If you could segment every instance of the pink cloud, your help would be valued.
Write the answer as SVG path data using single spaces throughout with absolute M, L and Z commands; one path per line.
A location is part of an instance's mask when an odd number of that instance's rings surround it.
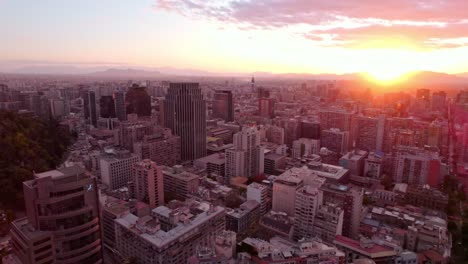
M 412 42 L 425 47 L 443 47 L 466 46 L 467 42 L 446 41 L 446 39 L 458 39 L 468 37 L 468 0 L 393 0 L 389 1 L 363 0 L 243 0 L 156 0 L 156 8 L 178 12 L 184 15 L 197 17 L 203 19 L 210 19 L 237 25 L 243 30 L 260 29 L 270 29 L 288 27 L 308 28 L 301 34 L 318 45 L 322 42 L 339 46 L 362 41 L 394 36 L 407 39 Z

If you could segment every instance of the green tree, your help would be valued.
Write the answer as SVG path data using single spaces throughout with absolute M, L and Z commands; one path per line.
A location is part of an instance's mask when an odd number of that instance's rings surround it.
M 34 171 L 40 172 L 53 169 L 61 163 L 63 156 L 71 142 L 72 139 L 68 131 L 62 129 L 57 121 L 52 119 L 47 121 L 21 116 L 10 111 L 0 110 L 0 185 L 3 189 L 0 193 L 0 200 L 3 206 L 9 208 L 13 208 L 17 206 L 23 206 L 22 197 L 22 182 L 31 179 Z
M 381 184 L 385 187 L 386 190 L 390 190 L 393 186 L 393 178 L 389 175 L 384 174 L 381 180 Z

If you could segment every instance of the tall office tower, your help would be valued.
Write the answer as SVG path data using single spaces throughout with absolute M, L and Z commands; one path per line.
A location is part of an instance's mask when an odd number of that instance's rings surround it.
M 115 103 L 115 109 L 116 117 L 121 121 L 125 121 L 127 118 L 126 108 L 125 101 L 125 93 L 122 91 L 115 91 L 113 95 Z
M 299 139 L 294 141 L 292 145 L 292 157 L 295 158 L 301 158 L 304 156 L 309 156 L 313 154 L 318 154 L 320 150 L 320 140 L 316 140 L 307 138 L 301 138 Z
M 430 90 L 428 89 L 418 89 L 416 93 L 416 97 L 414 102 L 412 106 L 412 109 L 416 111 L 423 111 L 430 110 L 431 97 L 430 96 Z
M 356 189 L 349 187 L 345 185 L 339 185 L 331 183 L 325 183 L 320 188 L 323 193 L 323 203 L 325 204 L 329 203 L 334 204 L 339 207 L 344 209 L 343 221 L 343 225 L 342 232 L 344 236 L 351 238 L 356 238 L 359 233 L 360 220 L 362 208 L 363 196 L 363 189 Z
M 284 128 L 277 126 L 272 125 L 274 126 L 268 126 L 266 133 L 266 137 L 268 141 L 279 145 L 283 145 L 285 141 L 285 133 Z
M 140 117 L 145 116 L 151 116 L 151 98 L 148 94 L 145 88 L 137 85 L 133 84 L 127 92 L 125 96 L 126 114 L 132 114 L 132 113 L 136 114 Z
M 154 264 L 173 263 L 175 264 L 184 263 L 201 248 L 213 245 L 216 235 L 224 231 L 225 227 L 225 210 L 222 206 L 217 206 L 204 202 L 192 202 L 176 208 L 161 206 L 153 209 L 150 216 L 138 217 L 132 214 L 128 214 L 115 220 L 116 248 L 124 259 L 134 259 L 136 263 Z
M 437 92 L 433 93 L 432 97 L 431 106 L 432 110 L 440 111 L 444 111 L 445 110 L 446 102 L 446 92 L 442 91 Z
M 149 159 L 155 162 L 159 165 L 172 166 L 176 165 L 181 159 L 180 146 L 180 137 L 171 134 L 169 128 L 167 133 L 158 133 L 151 135 L 145 135 L 142 141 L 135 143 L 133 148 L 134 152 L 141 160 L 145 159 Z
M 269 98 L 270 96 L 270 91 L 264 88 L 260 87 L 259 86 L 257 93 L 258 99 L 263 98 Z M 252 82 L 254 82 L 254 80 L 252 77 Z
M 269 118 L 274 118 L 275 114 L 274 113 L 275 99 L 271 98 L 259 98 L 258 101 L 259 116 Z
M 168 202 L 175 199 L 175 200 L 184 201 L 188 198 L 193 194 L 197 192 L 200 182 L 200 176 L 197 175 L 184 170 L 180 164 L 172 167 L 163 166 L 163 171 L 164 181 L 163 179 L 164 187 L 164 196 L 166 201 Z
M 363 150 L 353 150 L 342 156 L 339 161 L 339 165 L 344 168 L 349 170 L 349 171 L 351 175 L 362 176 L 364 175 L 364 168 L 365 160 L 368 154 L 368 152 Z
M 260 137 L 256 127 L 243 127 L 242 131 L 234 134 L 233 143 L 233 147 L 226 150 L 226 162 L 225 166 L 226 170 L 225 175 L 228 179 L 239 176 L 250 178 L 258 176 L 264 172 L 264 149 L 260 144 Z
M 39 94 L 35 93 L 36 94 L 30 94 L 28 95 L 30 96 L 24 95 L 28 97 L 25 98 L 26 102 L 26 108 L 31 111 L 35 113 L 36 116 L 40 116 L 41 112 L 40 100 L 41 96 Z
M 118 149 L 111 149 L 106 152 L 100 159 L 100 169 L 101 179 L 102 183 L 108 186 L 112 190 L 118 189 L 127 186 L 129 181 L 131 181 L 132 170 L 133 164 L 139 161 L 138 155 L 131 154 L 128 150 Z
M 148 204 L 149 204 L 150 208 L 154 208 L 159 206 L 164 205 L 164 195 L 163 176 L 161 167 L 157 166 L 156 163 L 148 159 L 145 159 L 140 162 L 133 164 L 132 173 L 133 193 L 133 197 Z
M 220 91 L 216 91 L 214 94 L 212 109 L 213 114 L 211 115 L 215 118 L 219 118 L 223 119 L 227 122 L 231 122 L 234 121 L 234 109 L 233 96 L 231 91 L 222 90 Z
M 320 238 L 324 242 L 328 243 L 332 243 L 337 235 L 342 235 L 344 213 L 343 209 L 339 207 L 334 204 L 319 204 L 316 210 L 315 217 L 313 224 L 313 232 L 314 236 Z
M 419 99 L 423 99 L 429 101 L 430 99 L 430 90 L 428 89 L 418 89 L 416 92 L 416 98 Z
M 116 109 L 113 96 L 108 95 L 110 96 L 101 96 L 100 101 L 100 116 L 103 118 L 115 118 L 116 116 Z
M 171 83 L 164 102 L 164 118 L 165 126 L 171 129 L 174 134 L 181 137 L 181 158 L 183 161 L 194 160 L 206 156 L 206 103 L 204 99 L 198 83 Z
M 398 146 L 396 156 L 394 162 L 394 180 L 398 183 L 419 184 L 421 185 L 428 184 L 432 187 L 437 187 L 442 179 L 441 178 L 441 161 L 438 152 L 430 149 L 424 149 L 413 147 Z
M 359 116 L 356 120 L 356 148 L 368 151 L 383 151 L 384 130 L 385 126 L 385 117 L 381 116 L 378 118 L 367 117 L 363 116 Z
M 321 128 L 320 123 L 316 122 L 308 121 L 302 121 L 301 124 L 301 137 L 303 138 L 307 138 L 319 140 L 320 138 L 321 132 Z
M 51 99 L 50 102 L 51 115 L 54 117 L 63 117 L 69 115 L 70 111 L 70 108 L 69 101 L 68 101 L 64 99 Z
M 278 121 L 279 125 L 284 128 L 285 132 L 284 134 L 285 136 L 285 142 L 288 146 L 292 146 L 293 142 L 298 139 L 300 138 L 301 129 L 300 126 L 300 121 L 294 118 L 286 118 Z
M 327 130 L 323 130 L 322 132 L 320 144 L 321 144 L 321 147 L 324 147 L 336 153 L 343 154 L 344 154 L 348 151 L 349 147 L 349 132 L 347 131 L 341 131 L 338 129 L 331 129 Z
M 327 130 L 333 128 L 337 128 L 341 130 L 342 131 L 351 131 L 351 121 L 353 114 L 354 113 L 347 112 L 344 110 L 338 110 L 333 109 L 329 110 L 323 110 L 319 112 L 320 124 L 321 129 L 323 130 Z
M 86 91 L 84 94 L 84 114 L 88 124 L 92 125 L 97 128 L 97 116 L 96 105 L 95 92 L 93 91 Z
M 270 208 L 271 203 L 271 199 L 268 196 L 268 187 L 259 183 L 253 182 L 247 186 L 247 192 L 246 194 L 247 200 L 253 200 L 257 201 L 260 205 L 260 214 L 263 215 L 267 213 Z
M 24 263 L 32 264 L 53 263 L 102 263 L 101 238 L 98 194 L 96 179 L 86 174 L 82 168 L 75 166 L 34 174 L 34 179 L 23 182 L 23 188 L 26 210 L 26 217 L 13 221 L 11 225 L 11 233 L 13 253 Z
M 273 184 L 272 199 L 272 211 L 279 212 L 284 212 L 290 216 L 294 216 L 295 211 L 296 199 L 296 191 L 302 187 L 304 183 L 302 179 L 290 171 L 286 171 L 286 172 L 277 177 Z
M 321 204 L 322 195 L 319 189 L 315 186 L 304 186 L 296 191 L 295 206 L 295 211 L 294 218 L 295 216 L 294 227 L 294 239 L 299 240 L 305 238 L 310 238 L 314 236 L 313 231 L 313 225 L 317 208 L 319 204 Z

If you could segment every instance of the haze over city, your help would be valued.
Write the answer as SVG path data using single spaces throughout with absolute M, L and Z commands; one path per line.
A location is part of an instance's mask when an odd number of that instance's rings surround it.
M 468 21 L 466 16 L 467 2 L 462 0 L 445 1 L 433 0 L 421 1 L 407 0 L 391 1 L 384 6 L 376 1 L 219 1 L 178 0 L 108 1 L 67 1 L 49 0 L 45 1 L 3 0 L 0 3 L 2 44 L 0 48 L 0 70 L 10 72 L 80 73 L 108 67 L 144 68 L 169 67 L 227 73 L 271 72 L 276 73 L 327 73 L 336 74 L 366 72 L 376 79 L 389 80 L 411 71 L 432 71 L 450 73 L 468 72 Z M 40 67 L 50 67 L 46 71 Z
M 468 264 L 468 0 L 181 0 L 0 0 L 0 264 L 375 264 Z

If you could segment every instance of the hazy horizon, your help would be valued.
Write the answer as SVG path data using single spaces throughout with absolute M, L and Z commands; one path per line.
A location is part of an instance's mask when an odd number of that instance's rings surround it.
M 26 67 L 41 65 L 51 67 L 63 66 L 76 67 L 83 71 L 94 68 L 137 68 L 148 69 L 166 67 L 221 73 L 241 73 L 264 72 L 278 73 L 339 74 L 367 72 L 378 78 L 389 79 L 410 71 L 432 71 L 452 74 L 468 72 L 468 20 L 464 11 L 468 6 L 466 1 L 437 1 L 433 0 L 415 1 L 393 1 L 384 8 L 377 2 L 364 0 L 342 1 L 263 1 L 203 1 L 195 0 L 93 1 L 89 0 L 69 2 L 54 0 L 43 1 L 1 0 L 0 5 L 0 23 L 8 26 L 0 28 L 0 33 L 3 37 L 0 49 L 0 72 L 14 72 Z

